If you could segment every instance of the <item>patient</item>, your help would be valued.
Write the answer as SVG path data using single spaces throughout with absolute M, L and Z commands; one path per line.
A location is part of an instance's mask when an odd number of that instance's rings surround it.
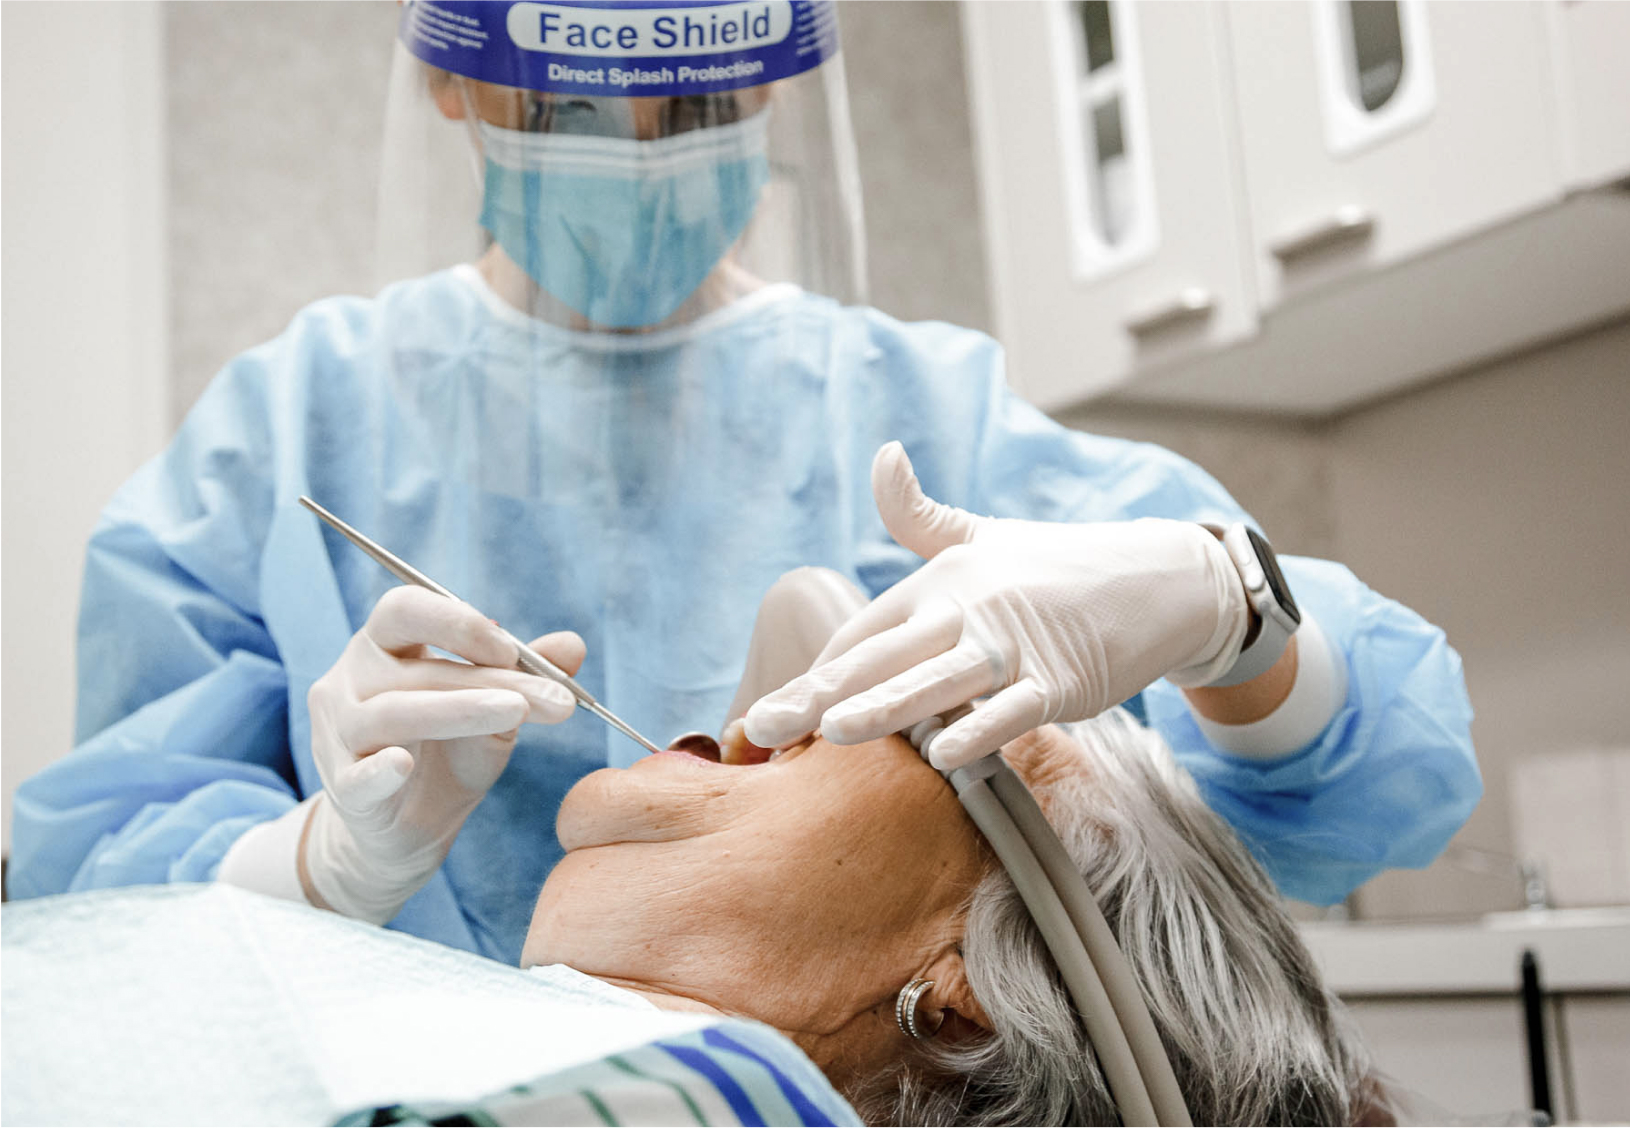
M 845 748 L 814 738 L 775 756 L 747 745 L 735 723 L 726 733 L 722 762 L 673 750 L 588 776 L 567 796 L 556 826 L 567 855 L 541 890 L 522 965 L 564 963 L 672 1009 L 707 1010 L 759 1019 L 794 1040 L 871 1124 L 1112 1124 L 1118 1117 L 1078 1019 L 1027 912 L 946 782 L 900 737 Z M 1195 1123 L 1349 1123 L 1359 1114 L 1367 1062 L 1264 875 L 1229 829 L 1204 804 L 1159 737 L 1118 712 L 1083 725 L 1042 729 L 1004 752 L 1036 795 L 1086 877 L 1146 993 Z M 934 1037 L 916 1042 L 895 1021 L 900 989 L 917 978 L 934 982 L 918 1004 L 918 1018 Z M 821 617 L 821 602 L 796 583 L 770 598 L 779 619 Z
M 1083 1032 L 1026 911 L 947 785 L 902 738 L 846 748 L 813 739 L 760 766 L 731 766 L 672 751 L 587 777 L 568 797 L 557 826 L 568 855 L 542 889 L 522 964 L 563 963 L 674 1009 L 706 1009 L 758 1019 L 781 1030 L 813 1059 L 870 1124 L 1114 1124 L 1116 1114 Z M 1159 738 L 1118 714 L 1066 731 L 1050 727 L 1007 751 L 1079 861 L 1146 992 L 1196 1123 L 1349 1123 L 1367 1065 L 1264 875 L 1180 773 Z M 895 1022 L 896 995 L 918 977 L 935 982 L 919 1005 L 932 1040 L 914 1043 Z

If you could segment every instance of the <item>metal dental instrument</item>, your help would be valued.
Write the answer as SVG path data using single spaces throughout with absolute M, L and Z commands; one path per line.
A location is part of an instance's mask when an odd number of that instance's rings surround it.
M 508 631 L 503 631 L 518 648 L 517 667 L 526 672 L 558 683 L 572 693 L 578 705 L 653 753 L 662 750 L 604 706 L 572 678 Z M 419 586 L 451 599 L 459 599 L 455 594 L 402 560 L 328 511 L 308 496 L 301 496 L 298 501 L 403 582 Z

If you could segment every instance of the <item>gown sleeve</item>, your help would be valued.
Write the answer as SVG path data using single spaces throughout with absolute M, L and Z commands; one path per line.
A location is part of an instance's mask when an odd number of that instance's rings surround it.
M 1280 562 L 1300 606 L 1317 620 L 1348 666 L 1348 698 L 1322 732 L 1303 748 L 1281 758 L 1261 760 L 1232 756 L 1213 747 L 1201 732 L 1178 688 L 1160 679 L 1130 705 L 1164 736 L 1213 809 L 1229 822 L 1286 895 L 1315 903 L 1332 904 L 1385 868 L 1427 866 L 1478 803 L 1483 788 L 1470 737 L 1471 712 L 1459 657 L 1438 629 L 1407 608 L 1370 590 L 1343 566 L 1287 555 Z M 1226 523 L 1250 518 L 1211 475 L 1176 454 L 1150 444 L 1083 434 L 1058 425 L 1010 392 L 998 368 L 990 375 L 969 497 L 976 512 L 1058 521 L 1119 520 L 1148 516 Z
M 209 387 L 167 450 L 140 469 L 106 507 L 88 547 L 79 618 L 76 748 L 19 787 L 15 799 L 9 891 L 16 898 L 113 886 L 210 879 L 230 844 L 252 825 L 277 816 L 297 802 L 287 723 L 287 680 L 275 645 L 259 612 L 259 561 L 271 507 L 273 466 L 267 377 L 276 342 L 234 361 Z

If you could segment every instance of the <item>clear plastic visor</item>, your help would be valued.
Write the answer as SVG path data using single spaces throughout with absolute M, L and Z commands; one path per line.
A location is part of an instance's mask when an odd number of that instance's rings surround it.
M 632 62 L 587 55 L 549 71 L 515 45 L 505 45 L 520 61 L 465 63 L 456 51 L 444 60 L 480 74 L 524 70 L 529 85 L 508 85 L 426 62 L 437 54 L 407 34 L 425 14 L 408 5 L 393 62 L 379 203 L 378 262 L 382 284 L 470 261 L 502 300 L 534 318 L 572 329 L 632 333 L 685 324 L 774 283 L 787 283 L 849 303 L 864 300 L 864 262 L 859 187 L 841 55 L 834 50 L 801 72 L 760 84 L 728 76 L 751 68 L 749 61 L 721 67 L 693 58 L 689 72 L 727 76 L 691 89 L 661 79 L 681 74 L 682 58 L 669 56 Z M 701 26 L 731 18 L 779 18 L 773 4 L 724 4 L 690 8 L 591 9 L 588 14 L 616 33 L 619 14 L 647 32 L 666 10 Z M 556 12 L 562 5 L 493 5 Z

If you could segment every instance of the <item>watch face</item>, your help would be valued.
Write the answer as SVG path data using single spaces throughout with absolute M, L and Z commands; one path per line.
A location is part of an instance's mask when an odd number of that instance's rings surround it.
M 1246 532 L 1276 601 L 1294 623 L 1300 624 L 1301 619 L 1300 612 L 1280 569 L 1274 552 L 1267 540 L 1247 525 Z

